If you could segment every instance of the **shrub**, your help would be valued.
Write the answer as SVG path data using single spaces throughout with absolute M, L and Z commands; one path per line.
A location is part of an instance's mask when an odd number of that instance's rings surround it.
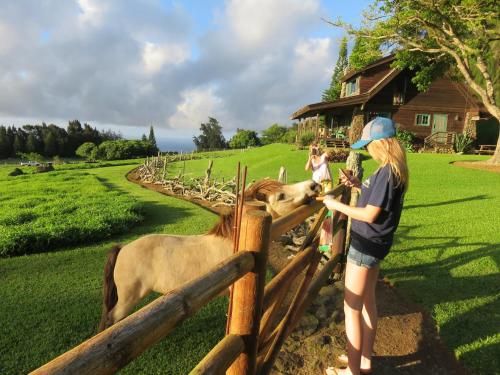
M 22 160 L 31 161 L 35 161 L 41 163 L 42 163 L 46 160 L 45 159 L 42 155 L 33 152 L 27 153 L 18 152 L 16 155 Z
M 315 134 L 312 132 L 304 132 L 300 137 L 299 142 L 301 146 L 305 147 L 310 145 L 315 139 Z
M 417 138 L 415 134 L 409 131 L 404 129 L 398 128 L 396 132 L 396 136 L 397 140 L 401 143 L 408 153 L 409 152 L 415 152 L 414 145 L 417 141 Z
M 333 149 L 328 151 L 328 156 L 329 162 L 337 163 L 340 162 L 345 162 L 347 159 L 349 155 L 350 150 L 337 149 Z
M 115 141 L 106 141 L 100 144 L 97 149 L 97 156 L 99 159 L 110 160 L 118 160 L 150 156 L 156 153 L 156 147 L 149 141 L 125 140 L 117 140 Z
M 292 144 L 296 142 L 297 132 L 298 131 L 292 128 L 289 128 L 287 132 L 281 137 L 281 142 L 286 143 Z
M 76 155 L 84 158 L 87 160 L 93 160 L 96 158 L 97 154 L 97 147 L 94 143 L 90 142 L 86 142 L 79 146 L 75 152 Z
M 460 153 L 465 153 L 471 150 L 472 147 L 474 142 L 474 139 L 469 136 L 469 134 L 463 133 L 459 134 L 456 134 L 454 142 L 454 148 L 455 152 Z

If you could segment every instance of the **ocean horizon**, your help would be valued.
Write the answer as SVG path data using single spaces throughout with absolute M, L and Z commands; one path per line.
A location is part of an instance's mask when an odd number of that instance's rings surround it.
M 157 147 L 163 152 L 173 151 L 178 152 L 191 152 L 196 149 L 196 148 L 191 138 L 166 138 L 156 137 Z

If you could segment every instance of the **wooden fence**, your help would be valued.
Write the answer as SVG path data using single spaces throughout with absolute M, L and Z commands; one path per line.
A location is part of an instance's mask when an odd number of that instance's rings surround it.
M 222 262 L 206 274 L 162 296 L 128 317 L 32 372 L 37 375 L 46 374 L 112 374 L 129 363 L 147 349 L 168 335 L 175 327 L 233 284 L 232 307 L 228 317 L 228 333 L 191 372 L 191 374 L 217 374 L 226 372 L 230 374 L 268 374 L 285 340 L 295 327 L 303 313 L 327 281 L 344 251 L 346 234 L 346 217 L 338 212 L 333 216 L 334 228 L 332 252 L 334 256 L 317 272 L 318 265 L 322 256 L 318 249 L 318 232 L 326 213 L 324 206 L 317 201 L 299 208 L 271 223 L 271 218 L 262 204 L 252 204 L 243 212 L 239 252 Z M 302 246 L 301 252 L 265 286 L 265 280 L 269 243 L 316 213 L 315 221 Z M 281 319 L 283 303 L 291 284 L 303 273 L 299 286 L 286 312 Z M 339 184 L 334 190 L 334 195 L 344 202 L 349 202 L 350 190 Z

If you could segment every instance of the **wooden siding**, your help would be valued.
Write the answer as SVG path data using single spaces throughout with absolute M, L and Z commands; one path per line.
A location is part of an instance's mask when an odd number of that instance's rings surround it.
M 450 110 L 459 110 L 465 113 L 467 109 L 473 108 L 477 109 L 476 105 L 471 97 L 465 97 L 463 93 L 459 88 L 460 83 L 453 82 L 450 79 L 440 78 L 435 80 L 427 91 L 423 92 L 418 92 L 417 88 L 412 84 L 408 85 L 408 89 L 406 98 L 405 105 L 410 106 L 429 106 L 447 108 Z
M 360 81 L 360 93 L 366 93 L 375 85 L 385 76 L 389 73 L 391 69 L 389 63 L 383 65 L 374 67 L 362 73 Z
M 472 96 L 464 95 L 464 91 L 456 86 L 460 84 L 444 78 L 436 80 L 426 92 L 419 92 L 416 87 L 412 82 L 408 73 L 404 72 L 385 87 L 373 98 L 365 105 L 365 113 L 372 112 L 391 112 L 393 120 L 405 129 L 415 133 L 418 136 L 422 138 L 431 134 L 432 128 L 433 114 L 448 114 L 447 129 L 448 132 L 463 132 L 465 114 L 469 111 L 477 111 L 477 107 Z M 407 89 L 404 104 L 400 105 L 393 105 L 394 87 L 402 87 L 405 76 L 407 80 Z M 415 123 L 415 118 L 417 114 L 431 114 L 431 126 L 417 126 Z

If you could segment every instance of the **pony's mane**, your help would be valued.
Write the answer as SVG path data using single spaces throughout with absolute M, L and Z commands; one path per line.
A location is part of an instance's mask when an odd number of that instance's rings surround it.
M 207 234 L 225 238 L 233 240 L 233 236 L 234 214 L 232 209 L 230 212 L 219 214 L 219 221 L 215 225 Z
M 269 201 L 268 200 L 268 195 L 281 191 L 284 184 L 278 181 L 269 179 L 264 179 L 253 183 L 245 192 L 245 200 L 253 199 L 265 202 Z

